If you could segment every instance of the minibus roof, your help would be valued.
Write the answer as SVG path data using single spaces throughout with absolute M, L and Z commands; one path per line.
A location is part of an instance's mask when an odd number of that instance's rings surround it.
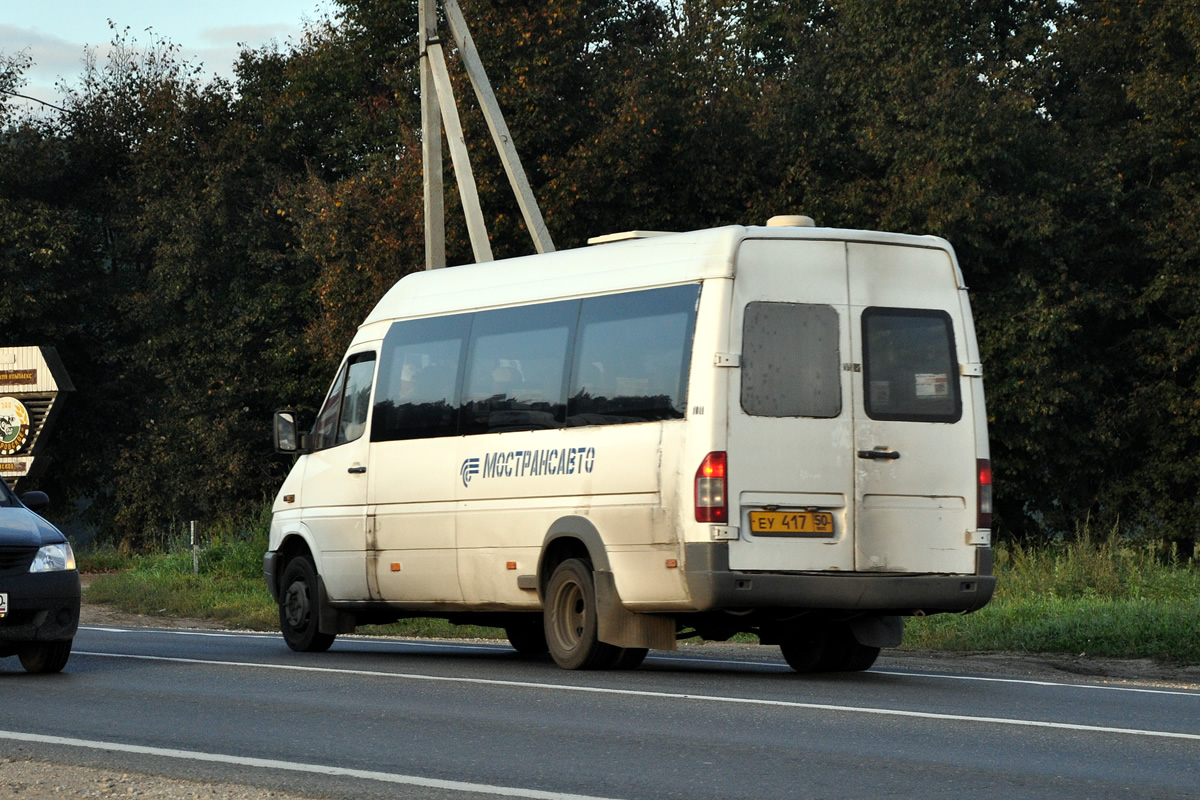
M 953 252 L 948 242 L 936 237 L 831 228 L 728 226 L 682 233 L 601 237 L 607 243 L 562 251 L 412 273 L 402 278 L 388 291 L 364 321 L 362 327 L 391 320 L 534 302 L 541 302 L 732 276 L 739 243 L 746 239 L 783 239 L 829 241 L 854 241 L 931 248 Z

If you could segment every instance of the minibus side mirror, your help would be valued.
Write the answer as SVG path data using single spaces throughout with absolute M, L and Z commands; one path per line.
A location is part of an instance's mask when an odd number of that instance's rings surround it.
M 296 421 L 296 412 L 289 410 L 275 411 L 273 428 L 274 440 L 274 445 L 276 452 L 296 455 L 306 454 L 309 450 L 308 436 L 299 430 Z

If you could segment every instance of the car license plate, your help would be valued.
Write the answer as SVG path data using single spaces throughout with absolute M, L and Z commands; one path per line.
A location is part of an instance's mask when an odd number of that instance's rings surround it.
M 0 619 L 6 616 L 8 612 L 8 597 L 7 593 L 0 593 Z
M 832 537 L 835 533 L 832 513 L 817 511 L 753 511 L 749 513 L 751 533 L 757 536 L 793 536 Z

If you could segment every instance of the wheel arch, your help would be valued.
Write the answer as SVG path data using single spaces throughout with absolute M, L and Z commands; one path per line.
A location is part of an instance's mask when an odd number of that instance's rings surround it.
M 575 515 L 560 518 L 551 525 L 544 538 L 537 572 L 539 596 L 545 605 L 550 578 L 559 564 L 571 558 L 587 559 L 592 566 L 597 612 L 599 641 L 623 648 L 638 648 L 675 649 L 675 622 L 672 616 L 638 614 L 627 610 L 620 598 L 603 539 L 590 519 Z
M 274 551 L 277 561 L 277 566 L 274 576 L 276 595 L 279 588 L 279 583 L 282 579 L 282 575 L 289 562 L 298 557 L 307 557 L 312 563 L 318 575 L 321 575 L 321 566 L 318 554 L 318 550 L 314 545 L 311 533 L 304 524 L 283 531 L 279 545 Z
M 537 573 L 539 597 L 544 600 L 546 588 L 554 569 L 565 560 L 572 558 L 582 558 L 591 562 L 593 570 L 608 572 L 610 568 L 607 552 L 602 537 L 592 522 L 585 517 L 575 515 L 560 518 L 553 523 L 545 534 L 539 558 Z

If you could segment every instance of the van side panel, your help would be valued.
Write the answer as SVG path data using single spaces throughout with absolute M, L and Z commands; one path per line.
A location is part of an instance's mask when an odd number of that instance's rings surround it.
M 672 531 L 661 512 L 659 469 L 664 428 L 680 429 L 682 420 L 597 427 L 584 427 L 463 437 L 457 440 L 458 464 L 445 488 L 452 489 L 456 500 L 460 575 L 466 603 L 536 603 L 536 595 L 517 589 L 517 575 L 534 574 L 545 534 L 559 518 L 576 515 L 590 519 L 612 556 L 614 551 L 648 552 L 651 545 L 671 543 Z M 634 590 L 628 572 L 615 572 L 621 597 Z M 517 562 L 516 570 L 506 568 L 509 561 Z
M 374 599 L 411 602 L 442 602 L 463 600 L 458 578 L 456 506 L 451 484 L 458 475 L 458 459 L 451 439 L 415 439 L 373 443 L 370 469 L 374 530 L 373 552 L 369 555 L 368 566 L 377 582 Z

